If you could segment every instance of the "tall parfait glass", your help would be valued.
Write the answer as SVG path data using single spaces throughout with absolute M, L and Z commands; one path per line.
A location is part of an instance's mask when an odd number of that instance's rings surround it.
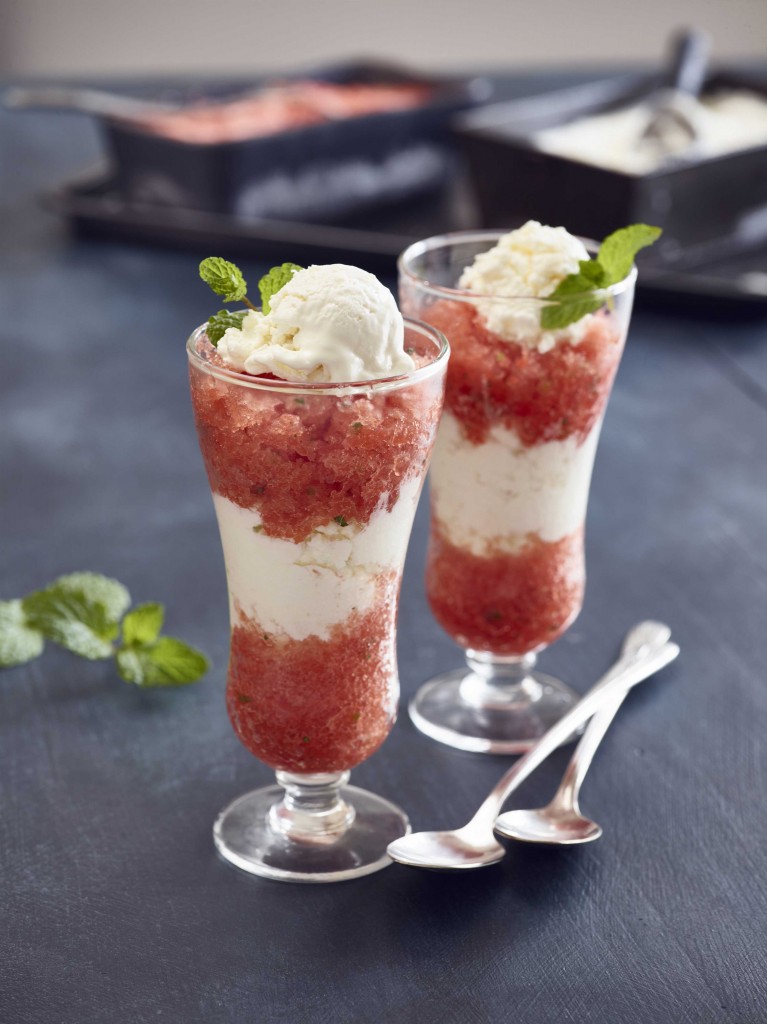
M 430 473 L 431 523 L 426 579 L 428 600 L 438 622 L 465 651 L 466 666 L 438 677 L 421 688 L 409 708 L 412 719 L 421 732 L 452 746 L 476 752 L 517 753 L 524 751 L 571 707 L 577 697 L 563 682 L 534 670 L 537 654 L 563 634 L 581 611 L 585 583 L 584 528 L 592 467 L 603 417 L 626 337 L 633 300 L 635 269 L 619 284 L 584 296 L 585 316 L 558 332 L 540 330 L 541 312 L 552 300 L 477 294 L 457 286 L 462 273 L 478 256 L 497 244 L 502 232 L 458 232 L 415 243 L 399 260 L 401 309 L 444 332 L 452 348 L 445 403 Z M 525 339 L 515 339 L 515 324 Z
M 213 835 L 220 854 L 241 869 L 272 878 L 308 882 L 335 881 L 369 873 L 390 864 L 385 847 L 410 829 L 403 811 L 380 797 L 348 785 L 349 770 L 368 758 L 385 740 L 395 720 L 399 690 L 395 646 L 395 621 L 406 549 L 441 410 L 448 350 L 444 336 L 426 325 L 405 322 L 405 343 L 417 366 L 408 375 L 350 384 L 295 383 L 236 372 L 226 367 L 200 327 L 187 344 L 194 415 L 220 529 L 228 583 L 231 631 L 226 704 L 235 733 L 250 752 L 275 770 L 278 784 L 243 795 L 220 814 Z

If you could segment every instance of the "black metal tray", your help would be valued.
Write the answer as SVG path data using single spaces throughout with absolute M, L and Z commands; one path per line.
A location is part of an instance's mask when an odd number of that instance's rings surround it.
M 450 187 L 415 201 L 374 210 L 332 223 L 313 223 L 283 220 L 242 220 L 226 215 L 178 209 L 160 209 L 126 202 L 107 175 L 102 171 L 57 188 L 44 196 L 45 207 L 65 217 L 75 231 L 85 236 L 189 249 L 205 256 L 214 253 L 275 263 L 285 259 L 306 264 L 314 262 L 352 262 L 382 274 L 395 274 L 397 255 L 413 241 L 443 232 L 475 228 L 481 224 L 475 202 L 466 182 L 458 175 Z M 685 310 L 767 315 L 767 240 L 722 239 L 675 253 L 674 262 L 640 261 L 640 297 Z
M 121 192 L 133 202 L 161 207 L 176 206 L 243 217 L 284 216 L 310 218 L 325 215 L 334 216 L 388 200 L 395 201 L 443 184 L 449 171 L 454 146 L 449 134 L 450 118 L 491 96 L 490 82 L 483 77 L 432 76 L 382 62 L 362 61 L 320 68 L 312 72 L 279 76 L 280 83 L 306 79 L 338 84 L 422 86 L 429 91 L 420 104 L 404 109 L 378 112 L 297 127 L 258 137 L 214 143 L 184 142 L 145 130 L 141 125 L 113 118 L 99 119 Z M 245 90 L 240 83 L 227 90 L 216 89 L 206 98 L 218 102 L 252 93 L 255 83 Z
M 648 96 L 662 83 L 655 75 L 593 82 L 524 99 L 490 104 L 458 117 L 454 131 L 468 160 L 479 205 L 480 222 L 489 227 L 498 223 L 521 222 L 531 217 L 552 224 L 565 224 L 573 233 L 598 239 L 629 223 L 645 222 L 661 226 L 665 230 L 652 258 L 673 261 L 691 249 L 737 233 L 748 233 L 758 226 L 767 246 L 767 147 L 763 145 L 687 162 L 678 161 L 643 175 L 629 175 L 537 149 L 534 135 L 541 130 L 629 105 Z M 711 74 L 704 85 L 704 94 L 742 88 L 767 97 L 767 75 L 724 73 Z

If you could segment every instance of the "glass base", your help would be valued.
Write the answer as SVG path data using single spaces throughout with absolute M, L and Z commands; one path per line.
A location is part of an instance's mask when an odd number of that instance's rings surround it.
M 409 714 L 416 727 L 427 736 L 449 746 L 471 752 L 499 754 L 520 754 L 526 751 L 580 699 L 579 695 L 555 678 L 531 669 L 536 656 L 530 655 L 517 659 L 495 659 L 488 655 L 467 652 L 468 667 L 440 675 L 423 686 L 409 705 Z
M 407 817 L 397 806 L 365 790 L 343 784 L 348 778 L 348 771 L 334 776 L 293 776 L 278 772 L 280 784 L 253 791 L 237 799 L 221 812 L 213 827 L 214 842 L 219 853 L 232 864 L 247 872 L 272 879 L 309 883 L 335 882 L 359 877 L 385 868 L 392 862 L 386 851 L 388 844 L 410 832 L 410 825 Z M 323 795 L 331 794 L 331 802 L 321 806 L 316 796 L 307 796 L 309 784 L 319 791 L 316 780 L 323 780 Z

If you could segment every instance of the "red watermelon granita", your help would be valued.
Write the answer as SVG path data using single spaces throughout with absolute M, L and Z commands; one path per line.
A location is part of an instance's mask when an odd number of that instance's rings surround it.
M 576 345 L 567 339 L 544 351 L 490 334 L 475 307 L 444 301 L 429 308 L 429 320 L 451 337 L 452 361 L 448 378 L 444 418 L 432 471 L 432 528 L 427 571 L 427 594 L 437 620 L 462 646 L 501 655 L 526 655 L 554 642 L 576 617 L 583 601 L 585 578 L 583 535 L 591 472 L 601 421 L 621 354 L 622 337 L 604 316 L 594 316 Z
M 215 827 L 216 844 L 227 860 L 257 874 L 303 880 L 331 880 L 385 867 L 387 843 L 407 827 L 400 811 L 378 797 L 345 787 L 349 770 L 380 748 L 395 720 L 399 690 L 395 647 L 397 606 L 407 544 L 442 408 L 447 347 L 443 337 L 425 325 L 405 324 L 390 293 L 369 273 L 339 265 L 303 269 L 290 265 L 272 270 L 273 290 L 262 280 L 263 309 L 217 315 L 189 339 L 191 395 L 198 435 L 216 509 L 227 574 L 231 627 L 226 706 L 237 736 L 252 754 L 277 771 L 279 786 L 245 795 L 227 809 Z
M 577 697 L 559 682 L 531 671 L 536 653 L 560 637 L 581 611 L 585 587 L 584 528 L 592 468 L 602 421 L 624 345 L 633 297 L 633 253 L 658 233 L 639 224 L 607 239 L 594 260 L 583 242 L 562 229 L 530 222 L 513 232 L 459 233 L 415 244 L 400 259 L 400 294 L 403 311 L 440 329 L 452 345 L 445 404 L 430 474 L 432 519 L 426 574 L 427 595 L 436 620 L 465 651 L 470 665 L 426 685 L 410 710 L 418 726 L 431 736 L 464 749 L 505 753 L 522 752 L 567 710 Z

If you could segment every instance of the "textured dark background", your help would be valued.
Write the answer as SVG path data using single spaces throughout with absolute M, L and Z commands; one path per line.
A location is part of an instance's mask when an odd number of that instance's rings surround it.
M 0 600 L 20 595 L 62 572 L 88 568 L 117 576 L 137 599 L 167 602 L 169 630 L 208 650 L 215 666 L 206 681 L 185 691 L 142 693 L 120 682 L 106 663 L 85 663 L 51 648 L 35 663 L 0 675 L 0 1021 L 17 1024 L 185 1022 L 375 1024 L 379 1022 L 681 1024 L 688 1022 L 764 1022 L 767 1018 L 765 761 L 767 630 L 767 331 L 764 321 L 731 322 L 637 310 L 597 460 L 588 530 L 589 589 L 582 617 L 541 661 L 583 691 L 613 659 L 626 628 L 649 615 L 669 622 L 684 653 L 676 665 L 631 695 L 586 784 L 583 807 L 604 826 L 605 836 L 593 846 L 559 852 L 514 847 L 502 865 L 471 875 L 439 876 L 395 866 L 362 880 L 324 887 L 292 886 L 248 878 L 217 859 L 210 836 L 213 817 L 232 797 L 270 780 L 270 772 L 239 746 L 226 718 L 223 696 L 227 641 L 225 582 L 214 517 L 190 416 L 184 338 L 213 308 L 195 269 L 201 255 L 72 241 L 38 205 L 35 194 L 95 160 L 99 148 L 91 125 L 80 118 L 0 113 Z M 402 717 L 382 750 L 353 773 L 353 781 L 403 803 L 416 828 L 458 825 L 466 820 L 509 761 L 455 752 L 426 740 Z M 434 672 L 457 665 L 459 654 L 428 615 L 421 584 L 426 521 L 422 507 L 414 533 L 401 606 L 399 646 L 404 697 Z M 520 792 L 519 805 L 547 800 L 567 760 L 561 751 Z M 507 78 L 508 93 L 534 92 L 554 78 Z

